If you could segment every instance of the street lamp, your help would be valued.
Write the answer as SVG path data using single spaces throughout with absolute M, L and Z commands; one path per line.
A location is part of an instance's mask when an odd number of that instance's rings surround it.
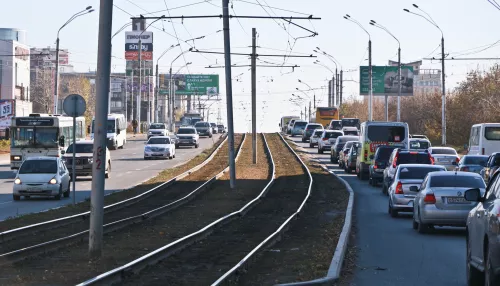
M 316 97 L 314 89 L 310 88 L 312 87 L 310 86 L 306 83 L 302 81 L 299 79 L 298 78 L 298 82 L 303 84 L 307 86 L 310 89 L 308 90 L 312 90 L 313 92 L 314 97 L 313 98 L 313 107 L 316 108 Z
M 446 145 L 446 112 L 445 114 L 446 106 L 446 101 L 445 78 L 445 64 L 444 41 L 444 35 L 442 30 L 432 18 L 430 15 L 420 8 L 415 4 L 412 4 L 415 8 L 423 12 L 426 16 L 413 12 L 408 9 L 403 9 L 404 11 L 414 15 L 416 15 L 424 19 L 428 22 L 434 26 L 440 31 L 442 36 L 441 40 L 442 64 L 442 145 Z
M 398 43 L 398 88 L 397 109 L 397 121 L 399 122 L 401 121 L 400 116 L 400 110 L 401 88 L 401 54 L 400 41 L 385 27 L 379 24 L 373 20 L 371 20 L 369 24 L 373 26 L 383 30 L 386 32 L 395 39 Z M 388 97 L 386 93 L 385 100 L 385 113 L 386 121 L 389 121 L 388 116 Z
M 192 51 L 193 49 L 194 48 L 189 48 L 189 50 L 184 51 L 177 56 L 171 63 L 169 72 L 170 76 L 170 93 L 169 91 L 170 99 L 170 123 L 170 128 L 171 132 L 174 132 L 174 127 L 175 129 L 174 123 L 175 117 L 173 113 L 174 113 L 175 95 L 175 87 L 173 86 L 173 82 L 172 67 L 175 61 L 183 55 L 188 52 Z
M 368 113 L 368 120 L 371 121 L 373 120 L 372 107 L 373 92 L 372 79 L 372 63 L 371 42 L 371 36 L 369 32 L 356 20 L 351 17 L 350 15 L 346 14 L 343 18 L 358 25 L 362 30 L 366 32 L 369 37 L 368 47 L 369 51 L 369 92 Z
M 60 41 L 59 34 L 62 29 L 75 19 L 80 16 L 93 12 L 92 6 L 88 6 L 83 10 L 73 15 L 65 24 L 60 27 L 57 33 L 56 46 L 56 63 L 55 70 L 54 91 L 54 109 L 53 114 L 57 114 L 58 104 L 58 95 L 59 73 L 59 47 Z
M 340 77 L 338 73 L 338 67 L 336 58 L 330 54 L 322 50 L 318 47 L 316 47 L 316 50 L 312 50 L 315 52 L 321 54 L 325 56 L 335 64 L 335 71 L 334 78 L 332 78 L 332 86 L 331 90 L 333 95 L 333 100 L 331 100 L 331 105 L 335 106 L 337 97 L 339 101 L 338 105 L 340 105 L 340 90 L 341 84 Z M 343 72 L 342 69 L 342 64 L 341 67 L 341 73 Z
M 158 102 L 159 94 L 159 86 L 160 88 L 159 81 L 159 61 L 167 52 L 176 47 L 180 45 L 181 44 L 175 44 L 177 45 L 172 45 L 168 48 L 158 57 L 156 65 L 156 87 L 155 92 L 156 96 L 155 97 Z M 167 111 L 166 113 L 167 108 L 166 99 L 166 94 L 163 101 L 163 122 L 167 122 Z M 158 123 L 158 109 L 157 107 L 154 121 Z

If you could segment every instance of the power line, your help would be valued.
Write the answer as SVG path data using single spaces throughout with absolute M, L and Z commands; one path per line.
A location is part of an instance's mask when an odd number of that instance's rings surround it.
M 189 74 L 190 72 L 187 62 L 185 58 L 185 54 L 180 43 L 178 35 L 174 25 L 172 22 L 172 27 L 174 31 L 175 35 L 176 36 L 179 48 L 181 51 L 185 65 L 186 65 L 186 68 L 188 71 Z M 168 13 L 169 17 L 171 16 L 170 11 L 166 2 L 166 0 L 163 0 L 164 3 Z M 183 24 L 183 21 L 182 22 Z

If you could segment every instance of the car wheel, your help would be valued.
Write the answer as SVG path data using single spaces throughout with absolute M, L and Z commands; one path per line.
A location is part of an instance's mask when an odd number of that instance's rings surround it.
M 105 172 L 105 176 L 106 180 L 108 178 L 110 178 L 111 166 L 111 164 L 112 163 L 108 162 L 108 169 L 106 173 Z
M 388 189 L 385 183 L 384 181 L 382 189 L 382 193 L 387 195 L 388 193 Z
M 67 198 L 70 196 L 71 184 L 70 182 L 68 185 L 67 191 L 65 192 L 64 193 L 64 197 Z
M 313 148 L 313 144 L 309 144 L 309 148 Z
M 362 180 L 366 180 L 367 178 L 366 174 L 361 170 L 360 171 L 360 179 Z
M 394 218 L 398 217 L 398 212 L 392 207 L 391 200 L 389 200 L 389 205 L 388 209 L 390 216 Z
M 175 148 L 178 149 L 179 147 L 179 145 L 175 145 Z
M 420 215 L 420 210 L 419 213 L 419 221 L 417 229 L 420 234 L 424 234 L 428 232 L 429 228 L 429 225 L 422 222 Z
M 413 217 L 412 226 L 413 229 L 416 230 L 418 229 L 418 223 L 416 222 L 415 217 Z
M 471 251 L 469 238 L 467 236 L 466 241 L 466 273 L 467 285 L 470 286 L 480 286 L 485 285 L 485 282 L 486 270 L 484 274 L 476 268 L 475 267 L 471 265 Z
M 196 143 L 195 148 L 198 148 L 199 146 L 199 144 L 197 144 Z
M 333 163 L 334 163 L 334 159 L 333 156 L 330 156 L 330 162 Z
M 318 154 L 323 154 L 323 152 L 322 148 L 318 148 Z
M 345 169 L 346 173 L 350 174 L 352 172 L 351 168 L 348 167 Z
M 63 194 L 62 185 L 61 185 L 59 189 L 59 193 L 54 197 L 56 201 L 57 200 L 61 200 L 61 198 Z
M 490 252 L 488 246 L 485 246 L 485 256 L 484 261 L 485 259 L 484 285 L 487 286 L 494 286 L 499 285 L 500 282 L 498 278 L 498 275 L 496 275 L 492 265 Z
M 15 201 L 19 201 L 21 198 L 21 196 L 15 195 L 13 195 L 13 200 Z
M 372 185 L 373 187 L 373 178 L 369 175 L 368 181 L 369 185 Z

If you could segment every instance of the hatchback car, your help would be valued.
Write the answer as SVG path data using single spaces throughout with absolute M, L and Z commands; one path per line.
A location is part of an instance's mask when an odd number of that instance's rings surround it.
M 311 139 L 310 138 L 314 132 L 315 130 L 319 129 L 323 130 L 323 126 L 321 124 L 315 123 L 310 123 L 306 125 L 305 130 L 302 136 L 302 142 L 306 142 Z
M 217 134 L 218 133 L 218 129 L 216 123 L 210 123 L 211 129 L 212 127 L 212 132 L 213 134 Z
M 153 136 L 167 136 L 169 133 L 167 129 L 167 125 L 164 123 L 151 123 L 148 130 L 147 139 L 148 139 Z
M 32 196 L 54 197 L 56 200 L 60 200 L 62 196 L 69 197 L 70 193 L 70 174 L 62 159 L 55 157 L 28 157 L 21 165 L 17 174 L 14 180 L 13 191 L 13 200 L 16 201 L 20 200 L 22 196 L 29 198 Z
M 420 233 L 424 233 L 434 226 L 455 226 L 462 227 L 466 226 L 466 222 L 470 211 L 475 207 L 477 203 L 465 200 L 464 195 L 465 191 L 477 188 L 483 196 L 486 186 L 480 175 L 469 172 L 464 172 L 448 171 L 446 172 L 435 172 L 429 173 L 420 187 L 414 201 L 413 227 Z M 417 191 L 417 187 L 412 189 Z
M 484 168 L 480 171 L 480 174 L 483 178 L 487 185 L 491 176 L 495 173 L 495 171 L 499 169 L 500 165 L 500 152 L 495 152 L 489 156 L 488 160 Z
M 212 128 L 208 122 L 198 121 L 200 122 L 195 123 L 194 127 L 199 135 L 200 136 L 206 136 L 210 138 L 212 138 Z
M 429 147 L 429 152 L 433 158 L 434 160 L 434 164 L 438 165 L 442 165 L 446 167 L 448 171 L 454 170 L 460 159 L 457 152 L 454 148 L 448 147 L 431 147 L 430 149 Z
M 396 147 L 395 146 L 381 145 L 376 148 L 375 154 L 370 156 L 371 162 L 369 169 L 369 184 L 373 186 L 377 186 L 379 182 L 383 182 L 384 175 L 384 171 L 387 166 L 390 157 L 393 151 Z
M 145 143 L 144 152 L 144 160 L 159 158 L 171 159 L 175 158 L 175 145 L 172 141 L 170 137 L 166 136 L 156 136 L 151 138 Z
M 199 136 L 196 129 L 193 127 L 180 127 L 177 132 L 176 135 L 177 139 L 175 143 L 175 148 L 177 149 L 181 146 L 193 146 L 196 148 L 200 147 L 199 146 Z
M 486 155 L 466 155 L 461 158 L 456 167 L 456 171 L 474 172 L 479 174 L 484 167 L 485 167 L 489 157 Z
M 410 148 L 408 149 L 419 150 L 426 150 L 431 147 L 431 144 L 429 140 L 420 138 L 411 138 L 413 139 L 409 139 L 409 144 Z
M 307 121 L 301 120 L 296 120 L 293 125 L 292 129 L 291 130 L 291 136 L 293 137 L 297 135 L 302 136 L 304 132 L 305 128 L 308 123 Z
M 467 220 L 466 244 L 467 250 L 466 254 L 467 275 L 468 285 L 500 285 L 500 278 L 498 274 L 498 269 L 500 269 L 500 239 L 498 241 L 500 220 L 500 173 L 496 172 L 486 190 L 486 194 L 484 196 L 478 188 L 466 190 L 464 196 L 466 200 L 477 204 L 477 206 L 470 211 Z
M 388 213 L 393 217 L 397 217 L 399 212 L 413 212 L 413 201 L 417 193 L 418 189 L 417 189 L 422 183 L 427 174 L 431 172 L 442 171 L 446 171 L 446 167 L 435 165 L 411 164 L 400 164 L 397 168 L 393 183 L 389 187 L 388 192 L 389 196 Z
M 360 141 L 348 141 L 343 147 L 341 151 L 339 153 L 339 158 L 338 163 L 340 168 L 344 169 L 345 167 L 345 160 L 347 156 L 347 155 L 354 143 L 358 142 Z
M 322 154 L 325 150 L 327 150 L 331 149 L 331 147 L 335 142 L 338 137 L 343 135 L 344 134 L 340 131 L 330 130 L 324 130 L 324 131 L 321 137 L 319 138 L 318 143 L 318 154 Z
M 93 140 L 81 140 L 75 142 L 75 145 L 71 144 L 66 150 L 63 156 L 63 159 L 70 173 L 70 177 L 73 178 L 73 172 L 72 168 L 73 158 L 73 153 L 75 153 L 75 179 L 79 176 L 92 176 L 93 156 L 94 143 Z M 109 149 L 106 146 L 105 157 L 106 155 L 105 166 L 105 178 L 109 178 L 111 171 L 111 157 Z
M 321 136 L 322 135 L 324 130 L 323 129 L 319 130 L 317 128 L 317 131 L 316 129 L 310 139 L 309 146 L 311 148 L 312 148 L 318 144 L 318 141 Z
M 331 148 L 330 155 L 332 164 L 333 163 L 339 163 L 340 153 L 343 148 L 348 141 L 359 141 L 359 137 L 357 136 L 351 136 L 353 135 L 347 136 L 343 135 L 338 137 L 337 138 L 335 142 Z

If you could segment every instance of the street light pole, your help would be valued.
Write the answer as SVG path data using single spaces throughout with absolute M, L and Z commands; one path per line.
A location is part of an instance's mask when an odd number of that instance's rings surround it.
M 175 126 L 174 122 L 175 118 L 174 114 L 175 94 L 175 87 L 173 86 L 172 67 L 174 62 L 180 57 L 186 53 L 192 51 L 192 48 L 188 49 L 190 50 L 184 51 L 180 54 L 171 62 L 170 69 L 170 94 L 169 92 L 170 98 L 170 124 L 169 122 L 171 132 L 174 132 Z
M 169 51 L 175 47 L 179 46 L 179 44 L 175 45 L 172 45 L 168 48 L 158 57 L 156 65 L 156 87 L 155 91 L 156 97 L 155 96 L 157 103 L 159 100 L 159 86 L 160 88 L 159 81 L 159 60 Z M 166 113 L 167 115 L 166 108 L 166 95 L 164 96 L 163 105 L 163 118 L 164 118 L 163 122 L 166 123 Z M 154 121 L 159 123 L 158 107 L 157 105 L 155 117 Z
M 59 49 L 60 39 L 59 37 L 60 31 L 72 21 L 78 17 L 89 13 L 93 12 L 92 6 L 87 6 L 86 9 L 79 12 L 73 15 L 65 24 L 60 27 L 57 33 L 56 46 L 56 58 L 55 69 L 54 90 L 54 107 L 53 114 L 57 114 L 58 106 L 58 97 L 59 75 Z

